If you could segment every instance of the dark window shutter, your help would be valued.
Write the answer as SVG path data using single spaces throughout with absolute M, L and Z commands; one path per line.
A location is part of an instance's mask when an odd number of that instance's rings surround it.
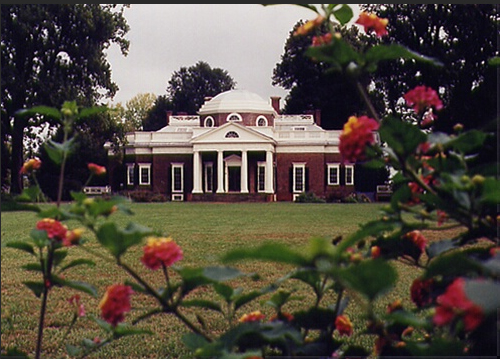
M 304 183 L 305 192 L 308 192 L 309 190 L 309 168 L 307 167 L 305 167 L 305 174 L 304 179 L 305 185 Z

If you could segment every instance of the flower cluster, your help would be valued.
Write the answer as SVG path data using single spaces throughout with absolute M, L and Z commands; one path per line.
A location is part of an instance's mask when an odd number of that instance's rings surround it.
M 372 132 L 375 131 L 380 127 L 377 121 L 366 116 L 357 117 L 351 116 L 348 120 L 348 122 L 344 124 L 343 131 L 340 136 L 340 142 L 339 149 L 343 159 L 351 162 L 355 162 L 358 160 L 363 160 L 365 157 L 365 151 L 367 144 L 372 144 L 376 141 Z
M 431 304 L 432 300 L 431 294 L 434 281 L 433 279 L 424 279 L 416 278 L 412 283 L 410 290 L 410 297 L 413 302 L 417 307 L 421 308 L 427 305 Z
M 36 227 L 38 230 L 42 230 L 46 231 L 49 238 L 58 242 L 62 242 L 66 237 L 67 231 L 68 231 L 67 227 L 60 222 L 54 219 L 50 218 L 45 218 L 39 221 L 38 220 Z
M 357 18 L 356 24 L 363 26 L 366 33 L 370 33 L 372 31 L 376 33 L 376 35 L 380 37 L 388 34 L 386 27 L 388 23 L 388 19 L 384 18 L 379 18 L 377 15 L 365 12 L 361 12 L 358 19 Z
M 457 278 L 446 289 L 445 293 L 437 297 L 437 304 L 436 311 L 433 320 L 434 324 L 438 326 L 443 326 L 450 323 L 456 318 L 463 318 L 464 326 L 465 331 L 471 331 L 478 327 L 482 321 L 483 317 L 482 309 L 477 305 L 467 298 L 464 288 L 465 284 L 465 280 L 462 278 Z
M 261 312 L 257 310 L 250 313 L 245 314 L 239 318 L 239 322 L 243 323 L 248 322 L 255 322 L 263 320 L 265 317 L 265 315 L 261 313 Z
M 41 165 L 41 160 L 37 159 L 36 157 L 25 162 L 20 170 L 20 173 L 23 174 L 27 174 L 35 170 L 36 170 L 40 169 Z
M 348 316 L 346 315 L 340 315 L 336 317 L 335 322 L 335 328 L 339 333 L 341 335 L 349 336 L 352 334 L 353 330 L 353 325 Z
M 104 296 L 99 304 L 99 308 L 101 309 L 101 315 L 103 319 L 114 326 L 123 321 L 125 313 L 129 312 L 131 310 L 130 297 L 133 292 L 132 287 L 125 285 L 115 284 L 108 287 Z
M 405 234 L 405 238 L 409 239 L 416 247 L 418 247 L 421 252 L 424 252 L 427 242 L 427 240 L 419 230 L 414 230 Z
M 323 16 L 319 15 L 314 20 L 310 20 L 296 29 L 293 35 L 296 36 L 309 34 L 313 29 L 317 28 L 323 23 L 325 19 Z
M 106 172 L 106 168 L 103 166 L 98 165 L 93 163 L 88 163 L 88 165 L 87 165 L 90 172 L 94 175 L 101 176 L 99 175 L 104 175 Z
M 333 36 L 330 32 L 326 33 L 327 34 L 317 36 L 313 36 L 312 41 L 312 45 L 313 47 L 326 45 L 332 42 Z
M 403 96 L 408 106 L 413 107 L 414 111 L 418 114 L 422 114 L 428 110 L 432 108 L 436 110 L 440 110 L 444 107 L 437 93 L 434 89 L 421 85 L 423 86 L 418 86 L 413 89 L 409 91 Z
M 141 258 L 142 263 L 147 267 L 153 270 L 159 269 L 162 265 L 166 267 L 170 266 L 183 258 L 183 253 L 181 248 L 169 237 L 147 237 L 147 243 L 143 249 L 143 255 Z

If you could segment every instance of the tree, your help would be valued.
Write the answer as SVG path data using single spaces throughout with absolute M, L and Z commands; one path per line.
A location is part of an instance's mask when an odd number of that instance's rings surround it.
M 133 97 L 133 98 L 126 102 L 126 107 L 124 115 L 125 123 L 125 127 L 126 131 L 142 130 L 143 126 L 143 123 L 147 117 L 149 112 L 152 108 L 156 100 L 157 96 L 152 93 L 142 93 Z
M 212 68 L 206 62 L 200 61 L 190 67 L 181 67 L 179 71 L 174 72 L 168 83 L 167 90 L 167 97 L 171 100 L 174 112 L 179 112 L 196 113 L 204 102 L 206 96 L 214 96 L 222 92 L 230 90 L 235 88 L 236 83 L 228 73 L 227 71 L 219 68 Z
M 129 41 L 124 38 L 129 28 L 122 11 L 129 5 L 73 4 L 1 4 L 1 62 L 1 101 L 2 141 L 9 141 L 11 150 L 11 192 L 20 193 L 22 186 L 19 171 L 23 163 L 23 137 L 26 129 L 49 119 L 40 117 L 28 118 L 15 115 L 18 110 L 44 104 L 42 105 L 59 108 L 65 100 L 76 100 L 80 105 L 87 106 L 95 104 L 104 97 L 112 97 L 119 87 L 111 80 L 111 69 L 105 55 L 105 50 L 113 43 L 118 45 L 125 56 L 128 51 Z M 2 150 L 8 146 L 2 145 Z
M 294 32 L 304 22 L 300 21 L 293 28 L 285 45 L 285 51 L 281 58 L 281 62 L 277 64 L 273 71 L 272 84 L 281 86 L 290 91 L 285 100 L 284 113 L 301 113 L 313 111 L 317 109 L 321 109 L 322 126 L 326 129 L 341 129 L 343 125 L 351 115 L 364 111 L 363 104 L 355 87 L 348 75 L 340 71 L 332 71 L 329 64 L 313 60 L 304 53 L 312 43 L 313 36 L 317 36 L 327 33 L 328 29 L 324 26 L 307 35 L 294 36 Z M 343 38 L 357 48 L 369 46 L 375 40 L 360 33 L 354 26 L 346 30 L 341 30 Z M 364 82 L 368 83 L 371 79 L 365 77 Z
M 166 126 L 167 122 L 166 115 L 167 111 L 172 111 L 173 107 L 172 102 L 168 99 L 166 95 L 159 95 L 156 99 L 152 107 L 143 121 L 143 131 L 156 131 Z
M 377 90 L 387 95 L 388 111 L 395 112 L 401 94 L 418 85 L 426 85 L 440 90 L 445 109 L 441 111 L 435 124 L 436 129 L 449 131 L 455 123 L 461 123 L 471 128 L 477 128 L 485 125 L 497 116 L 497 103 L 498 95 L 496 69 L 488 65 L 487 60 L 499 54 L 498 45 L 498 27 L 499 23 L 498 6 L 493 4 L 365 4 L 360 8 L 376 13 L 379 17 L 388 18 L 388 35 L 382 40 L 386 43 L 399 43 L 419 53 L 435 58 L 443 63 L 446 71 L 418 62 L 408 61 L 381 63 L 375 81 Z

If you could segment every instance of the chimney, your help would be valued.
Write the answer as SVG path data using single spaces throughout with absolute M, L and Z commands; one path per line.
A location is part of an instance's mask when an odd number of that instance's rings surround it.
M 317 125 L 321 127 L 321 111 L 320 109 L 316 109 L 314 115 L 316 125 Z
M 166 111 L 166 125 L 170 124 L 169 123 L 169 118 L 173 115 L 173 111 Z
M 271 102 L 272 106 L 277 113 L 279 116 L 280 114 L 280 98 L 282 97 L 276 96 L 271 96 Z

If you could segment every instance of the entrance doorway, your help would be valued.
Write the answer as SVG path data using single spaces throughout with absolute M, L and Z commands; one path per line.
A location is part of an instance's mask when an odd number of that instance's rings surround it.
M 240 192 L 241 190 L 241 167 L 239 166 L 229 166 L 227 167 L 228 173 L 228 179 L 227 177 L 228 185 L 228 192 Z

